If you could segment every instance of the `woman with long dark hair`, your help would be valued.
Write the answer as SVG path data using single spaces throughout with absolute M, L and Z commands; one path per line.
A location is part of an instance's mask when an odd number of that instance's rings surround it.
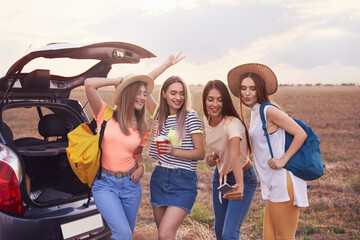
M 270 101 L 269 95 L 275 93 L 278 87 L 276 75 L 270 68 L 262 64 L 253 63 L 236 66 L 228 74 L 228 81 L 231 92 L 240 99 L 240 109 L 244 105 L 251 108 L 251 115 L 249 131 L 251 139 L 253 153 L 255 165 L 260 178 L 261 191 L 262 197 L 266 202 L 263 226 L 263 239 L 295 239 L 295 235 L 297 224 L 299 217 L 299 207 L 307 207 L 308 205 L 306 182 L 283 168 L 293 155 L 297 152 L 304 142 L 307 136 L 304 130 L 290 117 L 276 107 L 272 106 L 265 106 L 264 113 L 274 156 L 274 158 L 271 157 L 266 138 L 262 126 L 262 122 L 260 116 L 260 104 Z M 294 136 L 293 140 L 289 148 L 285 152 L 285 131 Z
M 205 134 L 207 146 L 213 153 L 205 157 L 209 166 L 215 166 L 212 183 L 213 201 L 215 220 L 215 227 L 216 239 L 239 239 L 240 229 L 243 222 L 250 208 L 258 183 L 256 173 L 248 156 L 251 151 L 247 128 L 236 112 L 228 90 L 224 83 L 219 80 L 211 80 L 205 86 L 202 96 L 202 100 L 204 116 Z M 223 194 L 217 189 L 223 183 L 227 183 L 232 186 L 233 192 Z

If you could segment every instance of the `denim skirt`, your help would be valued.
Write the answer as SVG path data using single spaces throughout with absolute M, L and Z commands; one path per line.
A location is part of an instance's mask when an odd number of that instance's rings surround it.
M 195 171 L 192 171 L 178 168 L 174 169 L 165 168 L 165 167 L 156 166 L 151 176 L 150 183 L 150 204 L 159 207 L 168 206 L 172 206 L 181 208 L 185 210 L 190 214 L 196 198 L 197 194 L 197 175 Z

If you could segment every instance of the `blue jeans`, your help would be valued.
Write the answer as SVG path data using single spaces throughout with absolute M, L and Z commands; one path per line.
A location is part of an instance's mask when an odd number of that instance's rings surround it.
M 130 180 L 129 176 L 119 178 L 103 173 L 101 175 L 101 179 L 95 179 L 92 188 L 92 192 L 95 203 L 100 213 L 112 231 L 111 239 L 116 240 L 124 239 L 125 240 L 130 240 L 134 231 L 138 209 L 139 209 L 142 193 L 141 185 L 140 181 L 136 182 Z
M 229 200 L 222 198 L 222 204 L 220 203 L 219 198 L 219 192 L 217 189 L 219 185 L 219 173 L 217 167 L 215 168 L 212 182 L 213 188 L 213 201 L 215 220 L 215 232 L 217 240 L 226 239 L 239 239 L 240 229 L 243 222 L 250 208 L 258 183 L 257 176 L 255 170 L 252 165 L 250 168 L 243 172 L 244 189 L 243 196 L 243 200 Z M 227 183 L 232 186 L 236 183 L 235 176 L 234 178 L 233 172 L 227 173 Z

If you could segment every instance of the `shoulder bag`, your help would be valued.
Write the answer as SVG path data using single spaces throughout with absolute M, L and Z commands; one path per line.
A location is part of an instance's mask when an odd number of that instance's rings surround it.
M 296 176 L 304 180 L 310 181 L 315 180 L 319 178 L 324 175 L 324 169 L 325 167 L 321 159 L 320 142 L 319 138 L 313 131 L 310 127 L 298 119 L 294 119 L 295 122 L 303 128 L 307 135 L 307 137 L 305 141 L 301 147 L 293 156 L 284 167 L 286 169 L 292 172 Z M 260 114 L 262 125 L 263 130 L 266 137 L 271 156 L 273 159 L 273 153 L 268 132 L 267 130 L 265 117 L 264 114 L 264 107 L 268 105 L 274 106 L 278 108 L 277 106 L 269 102 L 263 102 L 260 107 Z M 292 135 L 286 132 L 285 133 L 285 153 L 290 145 L 293 139 Z

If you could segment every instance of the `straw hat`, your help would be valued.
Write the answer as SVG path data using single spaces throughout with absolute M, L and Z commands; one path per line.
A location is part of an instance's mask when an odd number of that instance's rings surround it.
M 247 73 L 254 73 L 258 75 L 265 81 L 266 91 L 268 95 L 270 95 L 276 92 L 278 87 L 277 78 L 273 71 L 268 67 L 265 65 L 257 63 L 250 63 L 246 64 L 243 64 L 236 67 L 229 71 L 227 78 L 230 91 L 237 97 L 239 97 L 240 87 L 240 80 L 239 78 L 243 75 Z
M 147 75 L 139 75 L 129 74 L 124 77 L 123 78 L 122 82 L 117 87 L 114 94 L 113 101 L 115 105 L 117 105 L 121 94 L 126 87 L 135 82 L 140 81 L 147 83 L 146 88 L 147 94 L 150 94 L 152 91 L 154 87 L 154 81 Z

